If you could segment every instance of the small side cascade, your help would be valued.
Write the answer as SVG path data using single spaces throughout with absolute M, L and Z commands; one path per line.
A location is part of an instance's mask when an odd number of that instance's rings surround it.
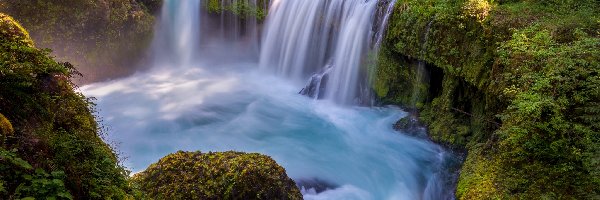
M 429 82 L 428 70 L 426 68 L 426 64 L 422 59 L 418 61 L 416 68 L 416 82 L 419 83 L 425 83 Z M 423 41 L 421 44 L 421 50 L 420 54 L 424 57 L 426 52 L 427 52 L 427 43 L 431 26 L 434 20 L 432 20 L 427 24 L 425 32 L 423 36 Z M 417 106 L 416 105 L 419 100 L 419 96 L 423 94 L 419 94 L 420 90 L 420 88 L 413 88 L 413 93 L 411 98 L 411 102 L 413 106 Z
M 271 0 L 207 0 L 202 4 L 203 27 L 210 27 L 203 30 L 203 34 L 207 41 L 202 44 L 210 48 L 221 48 L 225 47 L 236 53 L 247 53 L 254 57 L 258 58 L 260 39 L 260 34 L 263 22 L 268 10 Z
M 260 30 L 271 0 L 165 0 L 160 13 L 159 22 L 156 28 L 154 40 L 151 49 L 152 64 L 159 67 L 172 66 L 189 66 L 194 64 L 201 55 L 209 57 L 220 56 L 222 52 L 230 52 L 229 57 L 248 57 L 255 61 L 259 58 Z
M 378 5 L 376 19 L 373 28 L 374 33 L 373 36 L 371 49 L 373 49 L 377 52 L 381 46 L 388 26 L 390 16 L 394 10 L 395 5 L 396 1 L 394 0 L 381 0 Z
M 166 0 L 162 9 L 159 24 L 156 29 L 156 35 L 152 44 L 151 53 L 154 59 L 154 65 L 162 65 L 165 63 L 177 64 L 180 66 L 186 66 L 192 64 L 197 56 L 200 49 L 200 0 L 192 1 Z

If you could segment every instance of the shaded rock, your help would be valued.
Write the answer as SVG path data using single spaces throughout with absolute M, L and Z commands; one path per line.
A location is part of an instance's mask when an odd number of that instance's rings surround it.
M 326 88 L 329 77 L 329 73 L 333 67 L 331 66 L 333 65 L 328 65 L 320 72 L 316 73 L 312 75 L 306 85 L 299 93 L 299 94 L 307 96 L 316 99 L 320 99 L 324 98 Z

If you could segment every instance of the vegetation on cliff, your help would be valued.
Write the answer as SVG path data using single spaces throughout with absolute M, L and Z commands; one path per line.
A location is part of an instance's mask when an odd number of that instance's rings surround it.
M 404 0 L 397 3 L 381 53 L 378 71 L 374 83 L 375 89 L 384 102 L 400 104 L 420 109 L 422 120 L 429 125 L 431 138 L 456 149 L 468 150 L 468 155 L 461 172 L 456 194 L 461 199 L 536 199 L 540 198 L 561 199 L 594 199 L 600 197 L 600 98 L 600 4 L 593 0 L 569 1 L 499 1 L 477 0 L 445 1 L 437 0 Z
M 151 13 L 154 14 L 158 13 L 161 9 L 163 2 L 163 0 L 136 0 L 139 2 Z
M 285 170 L 269 157 L 254 153 L 226 152 L 219 153 L 179 152 L 168 155 L 149 167 L 143 172 L 136 174 L 133 179 L 134 185 L 144 193 L 146 198 L 153 199 L 302 199 L 302 195 L 296 185 L 286 174 Z
M 31 34 L 38 47 L 54 49 L 52 54 L 59 60 L 72 62 L 85 76 L 83 81 L 87 82 L 102 80 L 113 77 L 127 75 L 135 70 L 134 66 L 144 55 L 145 50 L 151 41 L 153 29 L 154 17 L 147 11 L 157 9 L 161 1 L 140 0 L 141 2 L 130 0 L 55 0 L 49 1 L 27 0 L 5 0 L 0 3 L 0 11 L 8 14 L 18 19 Z
M 49 56 L 49 51 L 35 48 L 24 30 L 10 17 L 0 13 L 0 112 L 2 116 L 0 120 L 2 131 L 0 150 L 0 198 L 5 199 L 16 199 L 28 197 L 41 198 L 52 197 L 58 199 L 103 199 L 107 198 L 124 199 L 129 191 L 125 175 L 126 171 L 117 163 L 117 157 L 110 147 L 101 140 L 99 128 L 92 113 L 92 105 L 88 99 L 73 90 L 74 86 L 68 79 L 77 73 L 69 63 L 59 63 Z

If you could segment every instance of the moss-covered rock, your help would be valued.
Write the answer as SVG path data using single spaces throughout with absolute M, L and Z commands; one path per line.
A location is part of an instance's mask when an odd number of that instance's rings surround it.
M 285 170 L 269 157 L 254 153 L 227 152 L 217 153 L 185 152 L 180 151 L 162 158 L 143 172 L 134 175 L 134 183 L 149 199 L 302 199 L 302 196 L 294 182 L 287 176 Z
M 84 75 L 82 82 L 99 81 L 114 77 L 128 75 L 136 70 L 136 64 L 143 58 L 152 38 L 153 32 L 154 17 L 145 9 L 143 5 L 134 0 L 3 0 L 0 4 L 0 11 L 9 14 L 20 22 L 29 32 L 39 48 L 51 48 L 57 60 L 72 62 Z
M 400 104 L 419 108 L 421 120 L 428 124 L 431 138 L 440 143 L 469 152 L 461 171 L 457 192 L 458 199 L 595 199 L 600 198 L 600 110 L 600 31 L 600 4 L 593 0 L 567 1 L 507 1 L 473 0 L 448 1 L 440 0 L 404 0 L 397 2 L 382 49 L 374 87 L 383 102 Z M 430 79 L 418 79 L 420 72 Z

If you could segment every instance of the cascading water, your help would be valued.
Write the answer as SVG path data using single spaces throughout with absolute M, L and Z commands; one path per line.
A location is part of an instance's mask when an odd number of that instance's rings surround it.
M 229 56 L 250 58 L 256 60 L 259 50 L 259 31 L 261 23 L 255 15 L 266 10 L 269 0 L 219 0 L 219 8 L 211 8 L 210 1 L 190 0 L 166 0 L 161 11 L 161 16 L 157 27 L 152 47 L 153 64 L 162 67 L 169 65 L 187 66 L 193 65 L 200 54 L 207 54 L 211 55 L 225 51 L 229 51 Z M 244 14 L 243 18 L 238 15 Z
M 344 70 L 335 71 L 344 64 L 360 66 L 362 55 L 370 42 L 375 41 L 381 24 L 370 22 L 374 14 L 361 9 L 375 10 L 376 1 L 352 0 L 279 0 L 273 1 L 269 26 L 287 25 L 276 31 L 271 27 L 265 30 L 263 56 L 261 64 L 251 60 L 239 60 L 231 55 L 229 48 L 220 48 L 231 45 L 212 35 L 208 29 L 221 22 L 202 22 L 211 16 L 203 13 L 201 1 L 166 0 L 152 52 L 158 52 L 157 63 L 166 65 L 119 80 L 85 86 L 81 88 L 86 95 L 96 97 L 100 116 L 113 133 L 107 139 L 120 143 L 118 149 L 130 158 L 124 163 L 135 171 L 140 171 L 167 154 L 178 150 L 197 151 L 226 151 L 231 150 L 263 153 L 273 157 L 300 186 L 305 199 L 432 199 L 452 199 L 452 189 L 448 184 L 446 169 L 454 157 L 438 146 L 422 138 L 412 137 L 392 129 L 392 124 L 408 114 L 395 107 L 370 107 L 340 106 L 329 101 L 314 101 L 296 94 L 302 85 L 267 74 L 257 68 L 280 62 L 290 64 L 273 66 L 283 74 L 297 74 L 298 78 L 306 78 L 312 72 L 322 70 L 330 79 L 319 77 L 317 95 L 322 84 L 334 87 L 341 78 L 348 76 Z M 353 60 L 344 62 L 339 57 L 350 56 Z M 242 36 L 232 43 L 246 43 Z M 343 97 L 343 93 L 325 92 Z M 314 69 L 308 67 L 310 63 L 316 63 Z M 234 29 L 225 23 L 225 30 Z M 213 53 L 205 54 L 207 46 Z M 313 57 L 318 60 L 301 60 Z M 278 9 L 288 9 L 284 13 Z M 280 55 L 275 57 L 265 55 Z
M 161 16 L 152 49 L 152 53 L 155 63 L 166 63 L 186 66 L 192 64 L 200 49 L 200 0 L 187 0 L 183 1 L 171 0 L 166 0 L 161 11 Z
M 321 91 L 323 96 L 310 90 L 309 94 L 316 94 L 316 98 L 327 98 L 342 104 L 351 104 L 358 103 L 360 98 L 369 94 L 361 94 L 361 88 L 368 87 L 365 60 L 371 46 L 375 48 L 381 40 L 387 20 L 395 1 L 358 0 L 284 1 L 274 1 L 267 21 L 260 60 L 261 69 L 270 69 L 279 74 L 296 79 L 304 80 L 314 73 L 309 82 L 313 82 L 319 78 L 326 78 L 328 81 L 316 81 L 321 84 L 326 83 L 323 87 L 326 91 Z M 383 16 L 376 15 L 378 10 L 383 10 Z

